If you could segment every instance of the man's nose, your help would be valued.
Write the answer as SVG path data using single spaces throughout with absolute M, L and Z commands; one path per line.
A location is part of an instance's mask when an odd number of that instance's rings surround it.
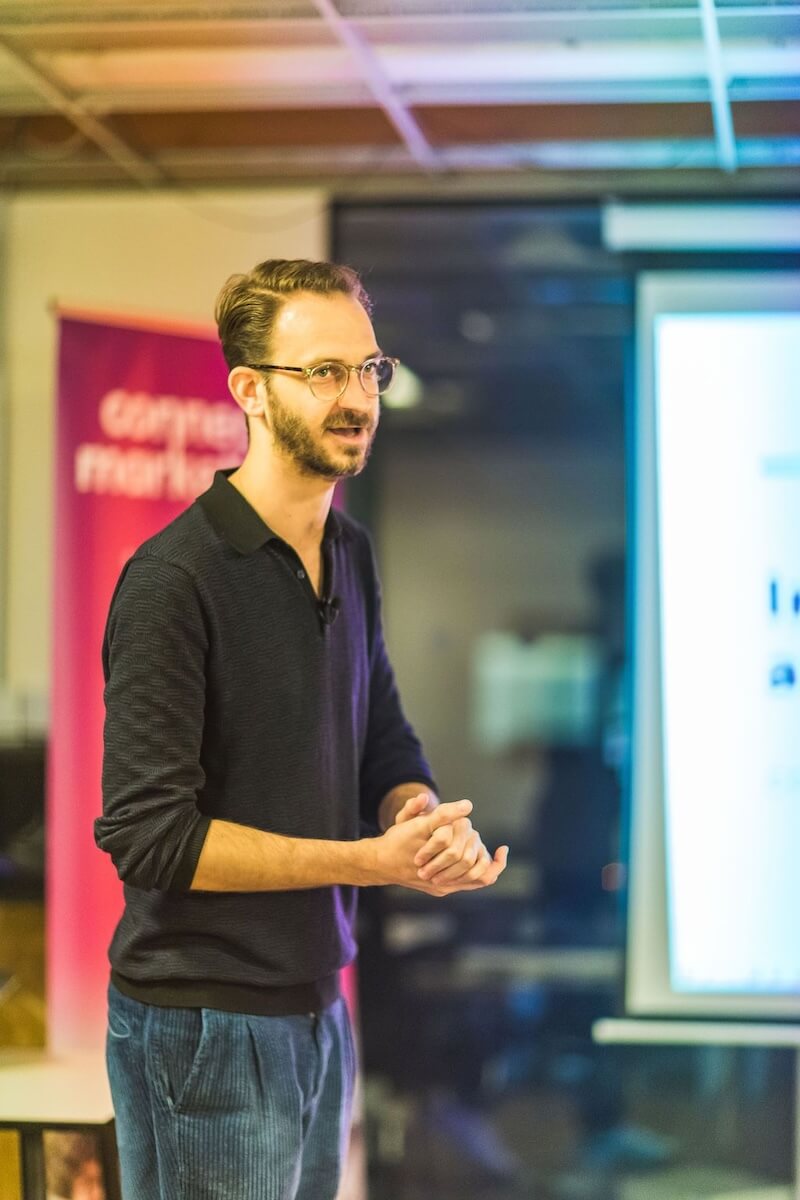
M 360 376 L 360 368 L 350 367 L 348 371 L 348 380 L 346 388 L 339 398 L 339 404 L 344 407 L 364 409 L 370 411 L 374 408 L 378 401 L 377 392 L 368 391 L 362 384 Z

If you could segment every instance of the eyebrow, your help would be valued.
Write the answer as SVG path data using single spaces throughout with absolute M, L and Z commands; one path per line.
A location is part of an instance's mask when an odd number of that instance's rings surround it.
M 328 362 L 339 362 L 344 363 L 344 359 L 335 355 L 328 355 L 324 356 L 320 355 L 310 362 L 303 365 L 311 368 Z M 374 358 L 383 356 L 384 351 L 377 349 L 369 353 L 357 364 L 351 364 L 360 366 Z

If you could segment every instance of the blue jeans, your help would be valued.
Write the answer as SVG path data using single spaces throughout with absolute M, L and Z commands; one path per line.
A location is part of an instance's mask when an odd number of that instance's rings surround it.
M 109 989 L 108 1071 L 114 1105 L 124 1200 L 334 1200 L 347 1147 L 355 1069 L 354 1043 L 345 1001 L 340 998 L 321 1013 L 283 1017 L 250 1016 L 209 1009 L 163 1008 L 127 998 L 111 985 Z

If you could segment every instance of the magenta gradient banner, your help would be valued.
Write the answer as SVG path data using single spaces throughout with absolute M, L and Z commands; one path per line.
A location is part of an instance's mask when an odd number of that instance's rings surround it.
M 196 330 L 64 313 L 60 317 L 57 410 L 53 673 L 48 778 L 47 860 L 47 940 L 48 1044 L 55 1053 L 97 1049 L 104 1043 L 109 941 L 121 910 L 121 887 L 109 859 L 93 845 L 93 821 L 100 811 L 103 713 L 102 640 L 110 598 L 123 564 L 137 546 L 179 514 L 210 482 L 216 468 L 239 464 L 246 448 L 245 420 L 227 391 L 227 369 L 213 330 Z

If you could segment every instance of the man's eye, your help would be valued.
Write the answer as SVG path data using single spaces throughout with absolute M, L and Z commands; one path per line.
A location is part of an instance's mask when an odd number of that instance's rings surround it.
M 332 370 L 331 365 L 323 365 L 315 368 L 314 373 L 315 378 L 322 380 L 329 378 Z
M 373 375 L 377 373 L 378 367 L 378 360 L 375 359 L 369 360 L 363 364 L 362 371 L 368 375 L 372 374 Z

